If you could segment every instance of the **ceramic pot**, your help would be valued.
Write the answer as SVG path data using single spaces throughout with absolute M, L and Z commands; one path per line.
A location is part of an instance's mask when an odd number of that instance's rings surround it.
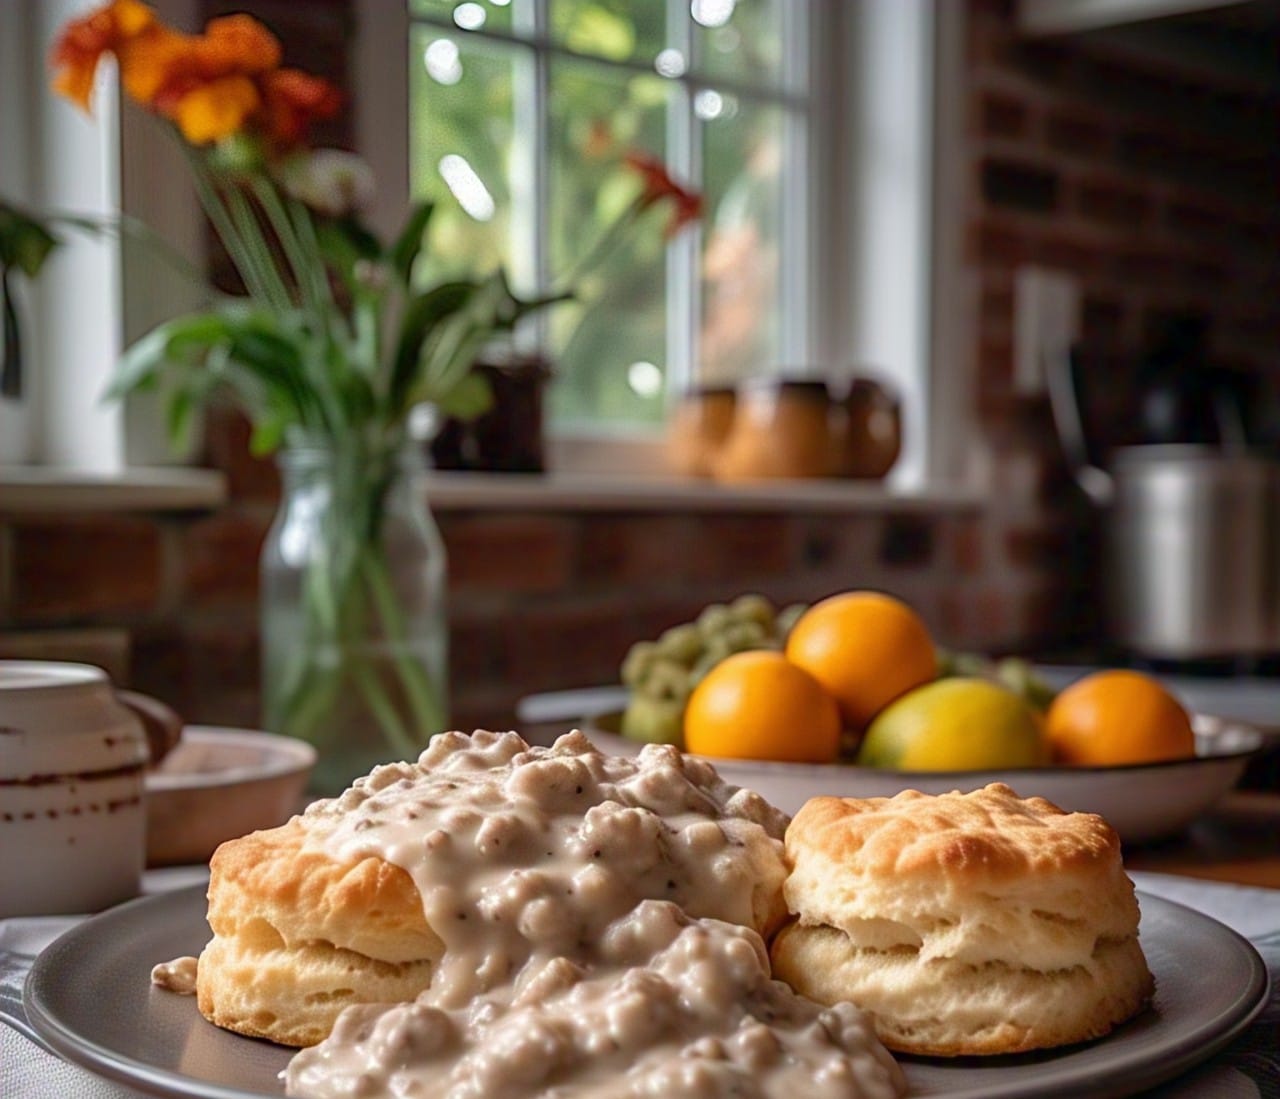
M 144 771 L 148 760 L 148 746 L 140 720 L 118 700 L 105 671 L 88 665 L 0 660 L 0 866 L 0 916 L 94 912 L 138 894 L 145 855 Z
M 850 383 L 847 393 L 839 403 L 842 414 L 838 437 L 838 473 L 842 476 L 858 479 L 881 479 L 890 471 L 900 455 L 902 440 L 900 401 L 896 394 L 885 384 L 868 377 L 855 377 Z
M 712 475 L 716 461 L 733 425 L 737 396 L 731 387 L 704 387 L 691 390 L 683 396 L 672 411 L 667 433 L 668 464 L 674 472 L 685 476 L 708 477 Z
M 830 476 L 835 470 L 835 451 L 831 426 L 832 407 L 826 384 L 820 381 L 763 379 L 745 384 L 738 392 L 734 422 L 715 470 L 717 478 L 729 482 L 767 479 L 818 478 Z

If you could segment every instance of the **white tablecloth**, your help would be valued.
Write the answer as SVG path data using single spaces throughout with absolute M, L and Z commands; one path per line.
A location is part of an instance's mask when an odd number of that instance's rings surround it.
M 1204 882 L 1164 875 L 1133 873 L 1138 889 L 1170 899 L 1209 914 L 1251 940 L 1261 953 L 1271 974 L 1272 991 L 1269 1005 L 1244 1035 L 1205 1066 L 1152 1092 L 1147 1099 L 1280 1099 L 1280 891 Z M 0 921 L 0 1018 L 12 1025 L 0 1027 L 0 1096 L 4 1099 L 141 1099 L 138 1094 L 61 1060 L 19 1032 L 21 984 L 37 952 L 77 921 L 73 918 L 20 918 Z M 144 886 L 149 893 L 180 887 L 203 880 L 203 867 L 150 872 Z

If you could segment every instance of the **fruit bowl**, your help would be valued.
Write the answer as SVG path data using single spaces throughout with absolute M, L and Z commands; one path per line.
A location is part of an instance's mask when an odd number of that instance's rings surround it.
M 975 771 L 924 772 L 876 769 L 841 763 L 824 765 L 716 758 L 711 760 L 727 782 L 752 789 L 786 812 L 793 815 L 808 798 L 821 795 L 861 798 L 893 795 L 907 788 L 931 794 L 974 790 L 991 782 L 1005 782 L 1022 797 L 1040 796 L 1067 810 L 1092 812 L 1104 816 L 1126 843 L 1148 842 L 1178 833 L 1237 783 L 1250 757 L 1262 747 L 1263 735 L 1251 726 L 1199 713 L 1193 716 L 1197 750 L 1196 758 L 1110 767 L 1048 767 Z M 634 756 L 644 745 L 619 735 L 620 710 L 586 716 L 581 729 L 603 751 Z

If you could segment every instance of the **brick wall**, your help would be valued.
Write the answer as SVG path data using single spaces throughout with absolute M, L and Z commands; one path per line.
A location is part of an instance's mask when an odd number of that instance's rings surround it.
M 1077 38 L 1031 41 L 1015 33 L 1014 0 L 969 0 L 967 33 L 969 214 L 965 257 L 980 284 L 977 345 L 980 411 L 990 425 L 1009 417 L 1012 405 L 1014 271 L 1024 263 L 1069 271 L 1082 284 L 1084 337 L 1118 363 L 1127 363 L 1170 319 L 1188 313 L 1207 319 L 1215 362 L 1259 375 L 1270 402 L 1280 377 L 1280 99 L 1218 75 L 1192 76 L 1166 62 L 1118 58 Z M 1130 380 L 1123 370 L 1110 378 L 1117 387 Z
M 456 724 L 509 726 L 516 698 L 531 691 L 610 682 L 629 643 L 693 615 L 703 604 L 755 589 L 783 602 L 863 584 L 892 590 L 918 605 L 944 644 L 996 651 L 1041 651 L 1094 637 L 1093 529 L 1059 462 L 1044 401 L 1014 398 L 1012 387 L 1012 273 L 1024 261 L 1064 267 L 1083 279 L 1088 333 L 1132 347 L 1168 312 L 1192 307 L 1214 318 L 1216 349 L 1258 369 L 1277 361 L 1276 229 L 1274 107 L 1097 59 L 1068 44 L 1032 44 L 1016 40 L 1008 0 L 972 0 L 968 42 L 966 160 L 969 182 L 965 264 L 981 289 L 975 321 L 979 413 L 992 456 L 993 492 L 983 508 L 907 516 L 874 509 L 849 516 L 600 512 L 444 511 L 439 517 L 451 558 L 451 642 Z M 121 679 L 170 701 L 195 722 L 258 723 L 256 558 L 280 490 L 271 465 L 248 459 L 246 426 L 236 416 L 216 411 L 209 419 L 203 461 L 227 474 L 232 499 L 215 514 L 8 516 L 0 512 L 0 654 L 72 655 L 106 662 Z M 339 76 L 345 73 L 352 18 L 349 0 L 300 5 L 284 0 L 249 3 L 287 38 L 291 61 Z M 349 137 L 348 115 L 326 137 L 339 144 Z

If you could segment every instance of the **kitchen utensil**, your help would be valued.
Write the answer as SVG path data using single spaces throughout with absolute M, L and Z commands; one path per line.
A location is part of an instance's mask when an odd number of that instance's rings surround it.
M 1062 354 L 1046 363 L 1054 420 L 1076 482 L 1104 515 L 1105 543 L 1102 580 L 1106 625 L 1111 640 L 1132 654 L 1173 661 L 1261 655 L 1280 647 L 1280 599 L 1275 588 L 1280 557 L 1280 463 L 1241 445 L 1236 424 L 1223 423 L 1217 437 L 1228 444 L 1141 444 L 1116 448 L 1108 454 L 1086 435 L 1081 414 L 1079 354 Z

